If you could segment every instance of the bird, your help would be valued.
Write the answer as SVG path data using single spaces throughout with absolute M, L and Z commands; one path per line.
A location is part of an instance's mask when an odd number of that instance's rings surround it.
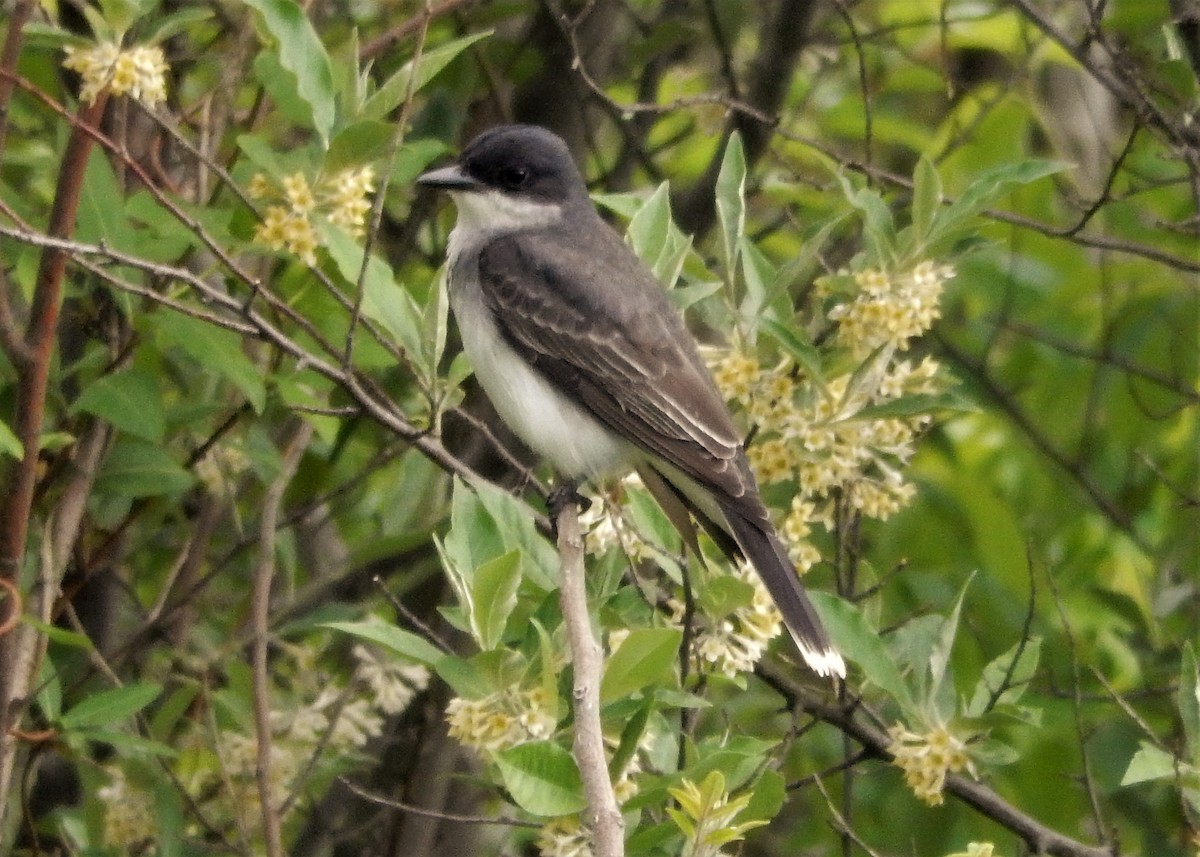
M 763 502 L 741 436 L 688 328 L 665 288 L 593 206 L 585 181 L 563 139 L 540 126 L 515 124 L 492 127 L 471 140 L 452 163 L 418 176 L 418 185 L 448 192 L 458 212 L 445 249 L 449 299 L 465 352 L 478 381 L 500 418 L 536 454 L 550 463 L 567 486 L 635 470 L 678 529 L 698 522 L 727 556 L 748 561 L 770 593 L 804 662 L 821 677 L 845 677 L 845 662 L 827 634 Z

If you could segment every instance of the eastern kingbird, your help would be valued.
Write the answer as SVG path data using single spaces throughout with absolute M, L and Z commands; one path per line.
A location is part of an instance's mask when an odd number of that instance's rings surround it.
M 728 555 L 748 558 L 768 589 L 805 661 L 820 675 L 845 676 L 844 660 L 831 644 L 763 504 L 732 418 L 698 351 L 697 345 L 661 284 L 596 210 L 566 144 L 551 132 L 531 125 L 497 126 L 473 139 L 453 165 L 423 174 L 418 183 L 450 192 L 459 213 L 448 243 L 449 294 L 464 348 L 478 379 L 502 419 L 531 448 L 572 481 L 635 468 L 688 540 L 690 512 Z

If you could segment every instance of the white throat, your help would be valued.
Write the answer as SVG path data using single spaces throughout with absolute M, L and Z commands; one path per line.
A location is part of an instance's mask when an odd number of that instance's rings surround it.
M 457 220 L 449 239 L 448 256 L 453 260 L 462 249 L 496 236 L 531 229 L 547 227 L 560 221 L 563 214 L 562 206 L 552 203 L 515 197 L 493 190 L 480 191 L 451 191 L 451 196 L 457 209 Z

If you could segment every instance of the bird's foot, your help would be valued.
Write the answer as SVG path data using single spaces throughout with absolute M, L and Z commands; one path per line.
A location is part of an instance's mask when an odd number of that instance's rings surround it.
M 578 483 L 573 481 L 566 481 L 558 485 L 547 494 L 547 507 L 552 526 L 556 527 L 556 523 L 559 516 L 568 506 L 575 506 L 581 513 L 587 511 L 592 506 L 592 501 L 578 492 Z

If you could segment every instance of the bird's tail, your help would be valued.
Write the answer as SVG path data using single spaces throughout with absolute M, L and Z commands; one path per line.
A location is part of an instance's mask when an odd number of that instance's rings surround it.
M 724 516 L 735 541 L 743 554 L 756 570 L 782 615 L 784 621 L 804 660 L 814 671 L 823 676 L 845 677 L 845 665 L 842 657 L 833 646 L 812 603 L 806 594 L 787 552 L 777 534 L 746 518 L 736 510 L 724 509 Z

